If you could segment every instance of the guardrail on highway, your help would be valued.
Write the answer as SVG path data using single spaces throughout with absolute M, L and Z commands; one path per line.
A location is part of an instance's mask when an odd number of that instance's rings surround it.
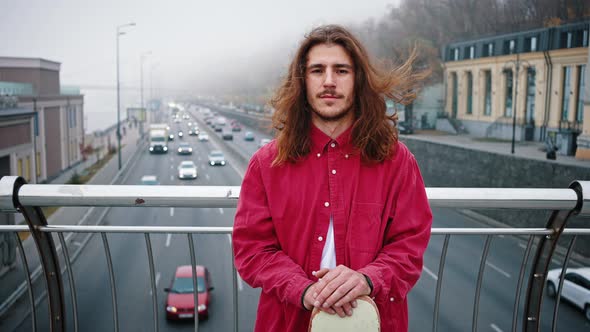
M 57 233 L 65 258 L 65 268 L 69 280 L 74 326 L 78 331 L 78 321 L 75 285 L 63 233 L 70 232 L 96 233 L 101 235 L 107 261 L 113 309 L 114 326 L 117 331 L 119 318 L 115 281 L 107 235 L 111 233 L 144 233 L 149 262 L 154 328 L 158 330 L 157 296 L 150 234 L 161 233 L 178 233 L 187 234 L 193 271 L 194 301 L 197 308 L 197 292 L 195 270 L 196 263 L 192 234 L 231 234 L 231 227 L 152 227 L 130 226 L 70 226 L 48 225 L 39 206 L 175 207 L 186 207 L 201 208 L 220 207 L 235 208 L 241 187 L 231 186 L 146 186 L 112 185 L 46 185 L 28 184 L 20 177 L 6 176 L 0 179 L 0 210 L 23 214 L 29 226 L 0 226 L 0 232 L 14 232 L 21 257 L 25 255 L 16 232 L 30 231 L 36 243 L 46 281 L 51 331 L 65 331 L 66 316 L 63 279 L 56 246 L 51 233 Z M 536 331 L 540 329 L 541 308 L 548 268 L 556 248 L 557 242 L 562 234 L 572 235 L 562 268 L 567 268 L 573 245 L 579 235 L 590 235 L 590 228 L 565 229 L 568 219 L 575 214 L 589 215 L 590 207 L 586 202 L 590 197 L 590 182 L 574 181 L 568 189 L 480 188 L 426 188 L 431 207 L 521 209 L 546 210 L 553 211 L 544 228 L 432 228 L 432 235 L 445 235 L 438 271 L 432 329 L 437 332 L 439 307 L 446 255 L 450 237 L 458 235 L 485 235 L 486 239 L 480 262 L 473 305 L 472 330 L 476 330 L 478 325 L 480 292 L 489 250 L 493 236 L 503 235 L 528 235 L 528 243 L 522 260 L 514 302 L 512 322 L 512 331 L 516 331 L 518 324 L 518 312 L 522 288 L 526 287 L 524 298 L 525 308 L 521 315 L 523 331 Z M 233 280 L 233 322 L 234 332 L 238 329 L 237 290 L 237 278 L 234 267 Z M 555 329 L 563 281 L 561 277 L 553 314 L 553 331 Z M 28 290 L 32 308 L 33 327 L 36 321 L 30 278 Z M 529 255 L 535 251 L 530 271 L 525 273 Z M 198 330 L 198 314 L 193 329 Z M 21 258 L 26 272 L 26 260 Z M 534 249 L 533 243 L 536 238 L 537 242 Z

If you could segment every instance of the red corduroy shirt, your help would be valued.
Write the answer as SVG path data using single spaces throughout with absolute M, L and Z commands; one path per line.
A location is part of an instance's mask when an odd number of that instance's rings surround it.
M 420 276 L 424 252 L 429 241 L 432 217 L 423 182 L 416 160 L 404 144 L 398 142 L 393 148 L 392 158 L 377 164 L 365 164 L 350 142 L 351 128 L 334 140 L 313 126 L 310 133 L 312 140 L 312 151 L 299 162 L 270 166 L 277 154 L 276 142 L 272 141 L 257 151 L 251 159 L 242 184 L 234 225 L 233 240 L 236 267 L 244 281 L 253 287 L 262 287 L 256 322 L 255 331 L 307 331 L 311 313 L 302 307 L 301 297 L 305 287 L 318 280 L 311 274 L 320 268 L 320 262 L 331 215 L 333 215 L 336 262 L 369 276 L 374 286 L 372 295 L 380 311 L 381 331 L 408 331 L 408 317 L 406 296 Z

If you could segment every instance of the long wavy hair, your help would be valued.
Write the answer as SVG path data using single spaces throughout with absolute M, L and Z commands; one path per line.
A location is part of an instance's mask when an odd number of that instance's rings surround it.
M 295 162 L 307 155 L 311 149 L 311 139 L 309 134 L 311 125 L 311 108 L 306 96 L 305 76 L 309 50 L 318 44 L 339 45 L 344 48 L 352 59 L 355 73 L 353 110 L 355 117 L 352 132 L 352 144 L 358 150 L 364 162 L 380 162 L 390 157 L 398 138 L 398 132 L 396 128 L 397 114 L 387 116 L 385 98 L 389 98 L 397 103 L 408 104 L 415 98 L 419 82 L 429 74 L 425 71 L 417 72 L 413 70 L 412 64 L 416 56 L 415 48 L 404 63 L 396 66 L 390 65 L 378 70 L 371 62 L 367 52 L 359 40 L 343 27 L 336 25 L 329 25 L 316 28 L 306 35 L 289 67 L 288 73 L 272 99 L 271 104 L 275 110 L 271 124 L 277 131 L 277 139 L 278 153 L 272 165 L 278 165 L 288 161 Z

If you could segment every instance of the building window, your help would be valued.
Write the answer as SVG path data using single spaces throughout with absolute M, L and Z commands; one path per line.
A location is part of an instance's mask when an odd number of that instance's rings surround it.
M 533 52 L 537 51 L 537 38 L 538 37 L 534 36 L 525 39 L 525 51 L 529 52 Z
M 472 72 L 467 72 L 467 114 L 472 114 L 472 98 L 473 82 Z
M 458 48 L 454 48 L 453 51 L 453 59 L 454 61 L 458 61 L 459 59 L 459 50 Z
M 470 46 L 469 49 L 469 59 L 474 59 L 475 57 L 475 46 Z
M 505 77 L 505 84 L 506 88 L 505 92 L 505 109 L 504 116 L 509 117 L 511 117 L 513 113 L 513 73 L 511 69 L 509 69 L 504 71 Z
M 568 121 L 569 109 L 569 104 L 571 89 L 570 83 L 571 75 L 571 67 L 567 66 L 563 68 L 563 75 L 562 94 L 563 92 L 562 101 L 562 112 L 561 121 Z
M 581 123 L 583 122 L 584 109 L 583 105 L 584 99 L 585 83 L 585 79 L 586 65 L 579 65 L 578 68 L 578 81 L 577 88 L 578 94 L 576 112 L 576 122 Z
M 489 44 L 484 44 L 482 52 L 482 55 L 485 57 L 493 56 L 494 54 L 494 44 L 492 43 L 487 43 Z
M 458 99 L 458 83 L 457 76 L 456 72 L 451 74 L 452 86 L 452 118 L 456 118 L 458 105 L 457 101 Z
M 527 69 L 527 84 L 526 107 L 526 124 L 533 124 L 534 122 L 535 103 L 536 81 L 536 70 L 533 66 Z
M 31 177 L 31 163 L 30 156 L 28 156 L 26 157 L 25 170 L 25 179 L 28 181 L 30 181 Z
M 589 31 L 587 30 L 583 30 L 582 39 L 582 45 L 583 47 L 587 47 L 589 43 Z
M 36 154 L 36 171 L 37 177 L 40 177 L 41 175 L 41 154 L 42 153 L 38 152 Z
M 562 33 L 561 34 L 561 48 L 572 48 L 573 46 L 573 33 L 571 32 L 564 32 Z
M 491 71 L 487 70 L 485 71 L 484 72 L 485 83 L 484 108 L 484 115 L 490 116 L 491 115 L 492 103 L 491 92 L 492 80 L 491 75 Z
M 504 42 L 504 54 L 514 54 L 516 51 L 516 41 L 512 39 L 513 40 L 508 40 Z
M 23 174 L 23 162 L 21 158 L 18 158 L 17 161 L 17 176 L 22 176 Z

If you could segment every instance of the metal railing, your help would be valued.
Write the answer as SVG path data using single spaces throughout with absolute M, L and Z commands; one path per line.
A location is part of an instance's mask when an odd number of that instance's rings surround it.
M 78 331 L 78 321 L 76 295 L 70 260 L 63 233 L 97 233 L 101 235 L 107 261 L 115 330 L 118 330 L 117 294 L 107 233 L 143 233 L 147 249 L 154 316 L 154 329 L 158 331 L 157 300 L 153 257 L 150 234 L 165 233 L 187 234 L 193 271 L 194 303 L 197 308 L 197 292 L 195 271 L 196 263 L 192 234 L 231 234 L 232 227 L 154 227 L 132 226 L 78 226 L 48 225 L 40 206 L 171 207 L 220 207 L 235 208 L 241 187 L 233 186 L 161 186 L 97 185 L 42 185 L 26 184 L 22 178 L 6 176 L 0 179 L 0 211 L 24 214 L 28 226 L 0 226 L 0 232 L 30 231 L 38 249 L 47 290 L 51 331 L 65 331 L 65 310 L 64 285 L 56 247 L 51 233 L 57 233 L 65 259 L 65 267 L 69 280 L 74 326 Z M 544 228 L 432 228 L 432 235 L 444 235 L 444 242 L 439 263 L 433 318 L 433 331 L 437 331 L 441 289 L 446 256 L 451 235 L 485 235 L 486 239 L 478 272 L 472 319 L 472 330 L 476 331 L 478 324 L 480 295 L 484 271 L 492 237 L 498 235 L 527 235 L 528 239 L 519 274 L 512 318 L 512 332 L 517 330 L 520 295 L 526 277 L 528 281 L 524 300 L 525 306 L 522 317 L 524 331 L 539 331 L 541 308 L 548 267 L 561 234 L 573 235 L 564 260 L 563 269 L 567 266 L 573 245 L 578 235 L 590 235 L 590 228 L 565 229 L 568 219 L 575 214 L 589 215 L 590 207 L 585 201 L 589 199 L 590 182 L 575 181 L 566 189 L 480 188 L 426 188 L 431 207 L 551 210 L 551 215 Z M 36 326 L 32 283 L 21 241 L 17 240 L 27 278 L 26 283 L 32 310 L 33 330 Z M 238 331 L 237 275 L 233 266 L 233 330 Z M 533 239 L 539 237 L 530 271 L 526 276 L 525 266 L 533 249 Z M 553 329 L 555 332 L 559 300 L 562 289 L 562 280 L 558 288 L 553 318 Z M 198 315 L 195 310 L 195 332 L 198 328 Z

